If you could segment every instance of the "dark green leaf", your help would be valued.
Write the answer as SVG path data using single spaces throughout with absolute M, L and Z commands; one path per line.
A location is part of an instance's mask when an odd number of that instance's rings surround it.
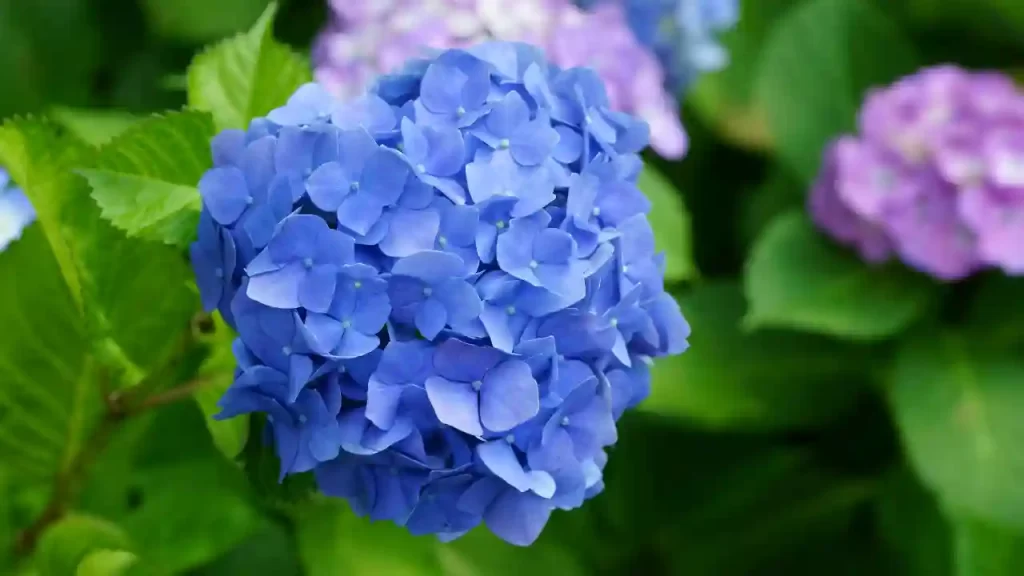
M 996 349 L 1016 349 L 1024 351 L 1024 329 L 1024 300 L 1021 296 L 1024 292 L 1024 278 L 1007 277 L 999 271 L 980 280 L 980 287 L 973 296 L 969 309 L 968 318 L 970 338 L 985 342 Z
M 572 548 L 604 574 L 641 574 L 640 565 L 656 574 L 743 576 L 754 574 L 858 574 L 856 556 L 862 555 L 862 537 L 853 534 L 856 511 L 875 494 L 872 480 L 841 476 L 824 467 L 810 450 L 779 446 L 765 436 L 701 432 L 673 423 L 627 415 L 622 421 L 620 440 L 608 463 L 604 494 L 569 515 L 591 514 L 595 552 L 575 544 Z
M 865 349 L 810 335 L 778 331 L 761 331 L 751 334 L 741 330 L 740 325 L 744 312 L 743 295 L 733 283 L 713 283 L 698 287 L 690 294 L 680 299 L 680 305 L 692 328 L 689 349 L 682 355 L 657 360 L 653 369 L 652 396 L 640 406 L 642 410 L 663 415 L 694 419 L 709 427 L 771 429 L 815 426 L 829 421 L 850 405 L 864 385 L 861 363 L 868 357 Z
M 77 105 L 87 103 L 93 75 L 99 65 L 98 50 L 99 37 L 95 24 L 94 12 L 87 0 L 0 0 L 0 87 L 0 118 L 19 113 L 35 112 L 54 102 Z
M 924 313 L 933 299 L 934 284 L 924 277 L 895 266 L 871 267 L 821 235 L 802 212 L 791 212 L 778 217 L 765 231 L 751 251 L 744 280 L 749 311 L 744 323 L 751 328 L 772 327 L 787 328 L 857 339 L 873 339 L 891 336 L 904 329 Z
M 652 166 L 647 164 L 640 175 L 638 186 L 651 201 L 652 207 L 648 217 L 654 232 L 657 249 L 665 252 L 665 278 L 669 281 L 680 281 L 692 279 L 697 275 L 692 253 L 690 218 L 681 195 L 669 181 Z
M 1018 576 L 1024 573 L 1024 533 L 968 517 L 959 517 L 954 520 L 956 551 L 956 576 Z
M 218 39 L 244 30 L 254 22 L 267 7 L 269 0 L 220 0 L 212 3 L 206 0 L 142 0 L 142 6 L 151 25 L 158 34 L 168 37 L 197 42 L 204 42 Z
M 1020 480 L 1024 472 L 1024 453 L 1019 448 L 1019 441 L 1024 435 L 1024 418 L 1020 418 L 1020 407 L 1024 405 L 1024 363 L 1018 355 L 986 349 L 984 343 L 968 342 L 960 335 L 930 330 L 913 335 L 899 353 L 889 392 L 894 415 L 901 431 L 910 460 L 926 485 L 937 492 L 944 505 L 982 519 L 1024 528 L 1024 484 Z
M 780 215 L 790 211 L 802 208 L 804 201 L 804 186 L 796 176 L 777 165 L 758 186 L 748 192 L 742 204 L 741 238 L 746 247 L 752 246 L 767 227 Z
M 910 25 L 924 33 L 927 43 L 929 59 L 936 62 L 946 62 L 953 56 L 956 62 L 968 65 L 983 63 L 987 67 L 1000 67 L 1017 64 L 1024 45 L 1021 34 L 1024 29 L 1024 5 L 1014 0 L 903 0 L 899 6 Z M 936 44 L 944 38 L 957 38 L 955 43 L 947 42 L 945 46 Z M 883 7 L 887 6 L 886 0 L 877 0 Z
M 867 89 L 890 82 L 916 68 L 914 49 L 884 13 L 863 0 L 806 0 L 786 13 L 774 27 L 766 42 L 757 79 L 755 100 L 763 106 L 770 133 L 780 157 L 789 164 L 808 182 L 817 174 L 823 148 L 830 139 L 853 128 L 856 114 Z
M 892 573 L 906 576 L 950 576 L 952 572 L 953 549 L 951 531 L 935 499 L 919 482 L 910 471 L 903 470 L 887 479 L 877 503 L 877 511 L 880 535 L 890 552 Z
M 412 536 L 405 529 L 390 522 L 371 522 L 367 519 L 356 517 L 342 499 L 318 498 L 302 505 L 295 515 L 299 551 L 307 576 L 335 576 L 339 574 L 378 574 L 392 576 L 438 576 L 442 574 L 436 550 L 436 539 L 431 536 Z
M 71 514 L 52 526 L 41 536 L 34 558 L 35 566 L 41 576 L 73 576 L 82 560 L 92 551 L 105 549 L 124 550 L 129 549 L 129 539 L 123 529 L 108 521 L 87 515 Z
M 234 128 L 245 129 L 252 118 L 263 116 L 273 109 L 284 104 L 298 87 L 312 79 L 309 62 L 287 46 L 274 39 L 272 26 L 277 4 L 272 2 L 251 30 L 216 45 L 196 56 L 188 70 L 188 99 L 191 107 L 212 112 L 217 129 Z
M 139 122 L 102 147 L 93 167 L 80 171 L 90 183 L 93 197 L 100 206 L 102 216 L 127 234 L 179 246 L 187 245 L 194 237 L 202 202 L 196 187 L 201 177 L 212 165 L 209 141 L 213 135 L 213 124 L 209 114 L 195 111 L 183 111 L 155 117 Z

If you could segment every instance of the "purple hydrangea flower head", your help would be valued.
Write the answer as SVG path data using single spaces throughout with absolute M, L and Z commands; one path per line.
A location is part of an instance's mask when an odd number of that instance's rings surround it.
M 35 211 L 28 199 L 21 190 L 14 185 L 6 171 L 0 168 L 0 252 L 4 251 L 11 243 L 20 238 L 25 228 L 35 220 Z
M 1017 90 L 1009 78 L 995 73 L 973 73 L 951 66 L 940 66 L 923 70 L 869 95 L 859 116 L 859 134 L 840 137 L 826 151 L 822 170 L 809 198 L 809 209 L 816 223 L 840 242 L 854 247 L 867 262 L 882 262 L 896 255 L 905 263 L 943 281 L 956 281 L 984 268 L 997 268 L 1012 276 L 1024 274 L 1024 122 L 1024 93 Z
M 284 475 L 311 472 L 324 495 L 347 499 L 357 513 L 451 541 L 481 523 L 512 544 L 528 545 L 538 537 L 552 511 L 574 509 L 601 491 L 606 449 L 617 441 L 617 418 L 649 394 L 651 359 L 685 351 L 690 328 L 663 286 L 663 257 L 656 253 L 647 214 L 652 206 L 636 185 L 648 131 L 643 121 L 612 109 L 601 78 L 589 69 L 553 67 L 538 49 L 522 44 L 492 42 L 448 50 L 435 57 L 413 60 L 348 102 L 336 101 L 319 85 L 305 85 L 284 105 L 242 131 L 223 131 L 212 143 L 216 162 L 201 184 L 204 207 L 191 254 L 204 307 L 220 312 L 236 331 L 237 378 L 220 401 L 222 418 L 263 413 Z
M 652 147 L 665 157 L 680 158 L 685 154 L 688 142 L 679 119 L 674 84 L 668 80 L 658 52 L 669 39 L 640 39 L 630 25 L 640 8 L 610 0 L 585 11 L 568 0 L 387 0 L 356 7 L 352 1 L 331 1 L 333 20 L 320 36 L 314 51 L 317 80 L 341 97 L 357 96 L 381 74 L 397 70 L 410 59 L 428 55 L 433 50 L 470 47 L 488 39 L 527 42 L 543 48 L 554 64 L 560 67 L 589 66 L 598 71 L 605 86 L 611 109 L 637 115 L 648 122 Z M 495 149 L 502 142 L 523 166 L 531 166 L 528 157 L 556 141 L 552 133 L 560 128 L 540 121 L 541 129 L 519 121 L 525 110 L 522 94 L 500 88 L 512 98 L 496 111 L 484 68 L 467 63 L 464 53 L 451 53 L 421 78 L 428 95 L 416 101 L 418 122 L 465 128 L 486 114 L 490 119 L 471 133 Z M 694 53 L 688 60 L 722 60 L 720 54 L 706 48 L 709 28 L 728 18 L 729 13 L 698 7 L 684 14 L 683 1 L 677 9 L 692 26 L 672 34 L 672 53 Z M 675 1 L 658 8 L 655 16 L 675 23 Z M 503 72 L 526 72 L 514 60 L 502 62 Z M 392 90 L 409 89 L 408 76 L 393 79 Z M 453 81 L 452 68 L 456 67 L 465 74 Z M 562 138 L 563 148 L 572 149 L 572 139 Z M 684 48 L 677 40 L 689 42 Z

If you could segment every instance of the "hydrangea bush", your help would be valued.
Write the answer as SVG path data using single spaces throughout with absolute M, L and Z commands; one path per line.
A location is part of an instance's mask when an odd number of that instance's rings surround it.
M 238 331 L 236 380 L 220 402 L 223 418 L 265 412 L 284 475 L 313 471 L 322 493 L 347 499 L 358 513 L 406 526 L 413 533 L 455 539 L 483 521 L 498 536 L 519 546 L 534 542 L 553 509 L 574 509 L 601 490 L 607 448 L 616 442 L 616 419 L 648 395 L 652 359 L 685 351 L 689 329 L 675 301 L 663 289 L 663 257 L 655 252 L 647 198 L 635 187 L 649 128 L 633 116 L 611 110 L 600 78 L 589 69 L 551 67 L 539 50 L 524 44 L 494 42 L 444 51 L 434 58 L 411 61 L 395 74 L 381 77 L 367 94 L 350 102 L 337 101 L 317 84 L 304 85 L 286 104 L 242 130 L 224 130 L 213 141 L 214 166 L 198 183 L 204 207 L 192 258 L 206 309 L 218 309 Z
M 0 253 L 0 574 L 167 574 L 599 575 L 896 574 L 1015 576 L 1024 573 L 1024 452 L 1024 312 L 1020 210 L 1020 66 L 1024 59 L 1024 4 L 999 0 L 894 3 L 886 0 L 351 0 L 291 0 L 277 19 L 276 2 L 245 32 L 261 2 L 221 0 L 201 11 L 177 1 L 121 0 L 99 18 L 88 0 L 61 0 L 61 11 L 35 1 L 0 13 L 0 165 L 8 171 L 0 196 L 38 220 Z M 686 96 L 695 115 L 686 144 L 674 112 L 695 74 L 725 63 L 730 68 L 703 76 Z M 667 159 L 665 143 L 688 152 L 682 163 Z M 308 55 L 304 48 L 321 26 L 330 26 Z
M 810 209 L 816 223 L 838 240 L 855 247 L 868 262 L 880 262 L 896 256 L 912 267 L 944 281 L 958 280 L 985 268 L 997 268 L 1010 275 L 1024 275 L 1024 95 L 1007 76 L 996 73 L 973 73 L 949 65 L 923 70 L 869 96 L 859 116 L 859 134 L 843 136 L 829 147 L 824 167 L 810 197 Z
M 568 0 L 524 0 L 510 3 L 500 0 L 403 0 L 367 3 L 338 0 L 331 2 L 333 22 L 319 37 L 314 53 L 317 79 L 334 93 L 343 97 L 359 95 L 377 75 L 395 70 L 410 58 L 423 56 L 430 49 L 462 48 L 489 39 L 528 42 L 544 49 L 553 63 L 561 67 L 592 66 L 604 81 L 611 109 L 633 113 L 650 124 L 652 147 L 667 158 L 680 158 L 686 153 L 687 139 L 679 120 L 676 93 L 691 82 L 698 72 L 715 69 L 725 64 L 726 54 L 714 41 L 713 31 L 731 27 L 737 16 L 736 0 L 684 1 L 613 0 L 587 3 L 585 11 Z
M 25 228 L 35 220 L 35 213 L 30 203 L 22 191 L 14 185 L 6 171 L 0 168 L 0 253 L 4 250 L 14 241 L 20 238 Z

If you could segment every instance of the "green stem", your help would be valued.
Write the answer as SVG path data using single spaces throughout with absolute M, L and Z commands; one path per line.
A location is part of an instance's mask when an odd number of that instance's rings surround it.
M 210 383 L 211 379 L 201 378 L 170 389 L 139 398 L 133 398 L 130 392 L 104 391 L 105 409 L 103 417 L 69 465 L 57 474 L 51 498 L 43 511 L 29 527 L 19 533 L 15 542 L 15 553 L 23 557 L 31 554 L 41 536 L 49 527 L 63 518 L 76 500 L 83 478 L 94 462 L 107 446 L 113 435 L 127 419 L 153 409 L 189 398 L 199 389 Z

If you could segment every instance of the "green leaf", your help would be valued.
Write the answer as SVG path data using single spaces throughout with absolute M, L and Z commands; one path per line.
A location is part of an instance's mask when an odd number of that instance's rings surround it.
M 221 38 L 244 30 L 254 22 L 267 7 L 269 0 L 219 0 L 213 3 L 203 0 L 143 0 L 142 7 L 151 26 L 156 33 L 166 37 L 195 42 L 204 42 Z
M 1019 448 L 1020 438 L 1024 437 L 1024 419 L 1020 415 L 1024 400 L 1024 361 L 1016 354 L 988 349 L 983 342 L 969 342 L 959 335 L 932 329 L 916 334 L 909 339 L 898 355 L 889 391 L 892 409 L 911 462 L 926 485 L 936 492 L 945 506 L 988 521 L 1024 528 L 1024 484 L 1020 480 L 1024 472 L 1024 453 Z
M 188 100 L 191 107 L 212 112 L 217 130 L 229 128 L 245 129 L 251 119 L 262 116 L 285 103 L 295 90 L 312 79 L 309 62 L 290 48 L 274 39 L 272 25 L 277 6 L 272 2 L 251 30 L 215 45 L 195 57 L 188 70 Z
M 81 193 L 80 178 L 72 173 L 69 169 L 92 161 L 92 151 L 77 138 L 67 136 L 62 128 L 47 121 L 27 119 L 7 120 L 0 128 L 0 162 L 23 190 L 35 208 L 38 224 L 44 232 L 76 305 L 83 310 L 83 281 L 81 267 L 82 257 L 76 253 L 80 249 L 68 228 L 68 222 L 77 218 L 77 213 L 81 208 L 88 212 L 90 201 Z M 79 222 L 87 220 L 84 214 Z
M 687 99 L 698 113 L 716 127 L 717 131 L 729 140 L 746 148 L 757 149 L 770 149 L 772 144 L 761 105 L 754 99 L 754 82 L 762 57 L 765 40 L 777 19 L 795 4 L 797 0 L 741 0 L 740 5 L 741 18 L 733 29 L 724 32 L 719 39 L 729 55 L 729 64 L 720 71 L 702 74 L 687 95 Z
M 0 163 L 7 165 L 35 206 L 41 220 L 0 257 L 4 280 L 0 289 L 0 322 L 9 328 L 0 332 L 0 452 L 19 478 L 45 485 L 58 472 L 67 471 L 102 409 L 100 362 L 118 381 L 106 381 L 110 388 L 137 381 L 149 368 L 161 363 L 178 339 L 197 303 L 185 284 L 188 273 L 181 255 L 161 247 L 132 242 L 101 220 L 83 179 L 71 172 L 71 167 L 91 162 L 89 148 L 54 124 L 29 120 L 13 120 L 0 127 Z
M 84 323 L 64 282 L 40 227 L 34 225 L 0 257 L 0 324 L 5 327 L 0 333 L 0 459 L 14 476 L 24 482 L 48 483 L 58 470 L 66 468 L 79 449 L 101 406 L 88 354 L 89 348 Z
M 62 519 L 47 530 L 40 539 L 34 557 L 35 566 L 41 576 L 74 576 L 77 568 L 84 558 L 92 551 L 104 549 L 125 550 L 129 548 L 128 536 L 123 529 L 106 520 L 82 514 L 72 514 Z
M 892 573 L 907 576 L 948 576 L 952 574 L 953 545 L 951 531 L 935 499 L 920 483 L 909 470 L 901 470 L 887 479 L 877 502 L 878 531 L 891 556 Z
M 89 553 L 78 566 L 75 572 L 75 576 L 119 576 L 126 573 L 138 562 L 138 558 L 131 552 L 120 550 L 99 549 Z
M 512 576 L 523 573 L 542 574 L 556 574 L 560 576 L 583 576 L 588 573 L 580 560 L 578 550 L 557 539 L 561 534 L 558 530 L 558 518 L 554 517 L 538 540 L 527 548 L 513 546 L 503 541 L 482 526 L 473 530 L 468 534 L 451 543 L 436 542 L 436 551 L 441 568 L 439 573 L 448 576 L 475 576 L 483 574 L 498 576 L 505 574 Z
M 302 576 L 303 572 L 299 561 L 297 546 L 294 536 L 289 527 L 268 520 L 263 522 L 259 530 L 225 555 L 206 565 L 190 572 L 190 576 L 211 576 L 265 574 L 276 576 Z
M 144 566 L 131 572 L 155 576 L 163 574 L 187 573 L 228 553 L 262 527 L 264 520 L 258 511 L 244 475 L 237 465 L 224 459 L 214 446 L 199 409 L 192 402 L 177 402 L 127 420 L 89 471 L 80 502 L 81 508 L 118 522 L 132 537 L 135 551 Z
M 239 470 L 220 459 L 208 460 L 191 460 L 159 466 L 148 466 L 133 475 L 133 484 L 142 496 L 142 505 L 122 519 L 122 524 L 134 538 L 138 552 L 148 566 L 159 567 L 162 573 L 179 573 L 204 564 L 224 554 L 243 541 L 259 527 L 261 518 L 250 503 Z
M 654 231 L 656 248 L 665 252 L 665 278 L 669 281 L 682 281 L 695 278 L 698 274 L 693 259 L 691 239 L 691 228 L 690 219 L 681 195 L 668 180 L 651 165 L 647 163 L 640 175 L 638 185 L 640 189 L 653 204 L 648 218 Z
M 780 157 L 789 164 L 808 182 L 815 177 L 825 145 L 832 138 L 854 127 L 856 113 L 868 88 L 889 83 L 916 68 L 916 58 L 911 45 L 884 13 L 862 0 L 806 0 L 786 13 L 773 28 L 765 45 L 755 87 L 755 100 L 762 105 L 772 138 Z
M 197 187 L 202 176 L 212 165 L 209 141 L 213 135 L 213 124 L 209 113 L 195 111 L 183 111 L 155 117 L 139 122 L 102 147 L 93 168 L 81 170 L 92 188 L 92 195 L 100 207 L 102 216 L 127 234 L 179 246 L 187 245 L 194 237 L 202 202 Z
M 752 334 L 743 332 L 739 326 L 744 313 L 743 295 L 733 283 L 716 282 L 700 286 L 678 301 L 693 330 L 689 349 L 681 355 L 657 360 L 652 370 L 652 392 L 650 398 L 640 405 L 641 410 L 658 414 L 697 420 L 704 426 L 764 430 L 813 427 L 828 422 L 849 406 L 863 388 L 864 376 L 860 371 L 868 355 L 868 349 L 811 335 L 778 331 L 762 331 Z
M 103 109 L 78 109 L 59 107 L 51 110 L 48 115 L 57 122 L 66 127 L 83 140 L 94 146 L 102 145 L 123 132 L 140 120 L 139 116 L 119 111 L 114 111 Z
M 103 220 L 84 179 L 72 171 L 95 163 L 95 152 L 76 137 L 52 122 L 18 118 L 0 126 L 0 159 L 32 202 L 38 215 L 38 222 L 47 238 L 72 297 L 85 319 L 92 345 L 100 351 L 102 359 L 120 358 L 120 368 L 137 377 L 147 368 L 160 364 L 168 352 L 178 343 L 180 334 L 189 327 L 188 319 L 198 307 L 196 295 L 187 285 L 192 276 L 186 261 L 176 249 L 130 239 Z
M 249 423 L 247 418 L 239 417 L 223 420 L 216 420 L 212 417 L 221 410 L 217 404 L 234 379 L 234 373 L 237 363 L 231 346 L 235 335 L 219 314 L 214 314 L 214 332 L 208 339 L 210 353 L 200 370 L 200 377 L 209 379 L 210 383 L 200 388 L 194 396 L 205 417 L 206 424 L 218 449 L 230 460 L 237 458 L 245 446 L 249 433 Z
M 959 517 L 954 520 L 956 576 L 1018 576 L 1024 572 L 1024 533 L 968 517 Z
M 300 556 L 308 576 L 335 576 L 339 574 L 378 574 L 392 576 L 441 576 L 442 572 L 436 552 L 436 540 L 431 536 L 412 536 L 406 529 L 391 522 L 374 522 L 355 516 L 344 501 L 339 499 L 318 498 L 301 506 L 295 515 L 296 533 Z
M 750 254 L 744 279 L 745 291 L 750 308 L 744 323 L 751 328 L 773 327 L 794 329 L 856 339 L 876 339 L 892 336 L 906 328 L 926 311 L 933 299 L 935 285 L 924 277 L 897 266 L 871 267 L 852 254 L 822 236 L 802 212 L 790 212 L 776 218 L 756 243 Z

